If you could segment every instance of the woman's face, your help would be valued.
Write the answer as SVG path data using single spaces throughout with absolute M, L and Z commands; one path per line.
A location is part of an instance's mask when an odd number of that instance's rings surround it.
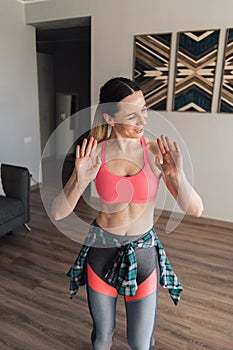
M 120 137 L 131 138 L 138 138 L 142 136 L 144 132 L 144 127 L 145 127 L 148 115 L 147 110 L 146 103 L 142 91 L 136 91 L 119 102 L 120 109 L 119 110 L 112 119 L 113 123 L 112 127 L 114 132 L 116 136 Z

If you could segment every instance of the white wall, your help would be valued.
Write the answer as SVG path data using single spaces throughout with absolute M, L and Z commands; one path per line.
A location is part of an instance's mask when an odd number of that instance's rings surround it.
M 0 52 L 0 119 L 0 163 L 4 162 L 28 167 L 34 178 L 38 180 L 40 152 L 39 129 L 37 83 L 36 60 L 34 28 L 24 24 L 24 12 L 23 5 L 13 0 L 1 0 L 0 13 L 0 43 L 1 47 Z M 31 138 L 31 143 L 24 143 L 24 137 Z
M 45 147 L 48 140 L 54 128 L 54 76 L 53 59 L 52 55 L 47 54 L 39 52 L 37 54 L 38 85 L 39 107 L 40 127 L 40 134 L 41 150 L 41 154 L 43 154 L 43 157 L 51 157 L 55 154 L 54 145 L 50 144 L 46 147 Z
M 206 29 L 222 29 L 221 36 L 221 45 L 223 45 L 223 35 L 226 28 L 233 27 L 232 17 L 233 9 L 233 0 L 198 0 L 194 1 L 182 0 L 165 0 L 161 1 L 151 0 L 138 1 L 132 0 L 81 0 L 51 0 L 47 2 L 26 5 L 26 23 L 36 23 L 36 22 L 92 15 L 92 104 L 97 103 L 99 87 L 109 78 L 119 75 L 132 77 L 133 61 L 133 36 L 137 34 L 172 32 Z M 194 170 L 194 186 L 201 193 L 205 206 L 205 211 L 203 216 L 228 221 L 233 221 L 232 207 L 233 189 L 232 181 L 233 167 L 232 157 L 233 151 L 232 133 L 233 129 L 233 115 L 221 115 L 216 113 L 208 114 L 167 112 L 163 114 L 174 126 L 182 136 L 191 156 Z M 152 122 L 151 126 L 155 133 L 157 125 Z M 171 203 L 167 203 L 165 209 L 171 209 Z M 220 77 L 220 69 L 217 73 L 218 82 Z M 217 101 L 215 96 L 214 106 L 215 110 Z

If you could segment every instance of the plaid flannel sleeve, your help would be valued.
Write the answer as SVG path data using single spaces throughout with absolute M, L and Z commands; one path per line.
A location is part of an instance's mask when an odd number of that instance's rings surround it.
M 183 288 L 178 278 L 174 272 L 169 261 L 167 257 L 164 249 L 160 241 L 158 239 L 157 242 L 157 247 L 159 259 L 160 271 L 160 285 L 165 288 L 167 288 L 170 295 L 175 305 L 177 305 L 180 299 Z
M 70 278 L 70 298 L 72 299 L 77 292 L 80 286 L 85 285 L 86 282 L 86 278 L 84 268 L 85 263 L 90 247 L 91 246 L 83 245 L 73 265 L 67 273 L 67 274 Z

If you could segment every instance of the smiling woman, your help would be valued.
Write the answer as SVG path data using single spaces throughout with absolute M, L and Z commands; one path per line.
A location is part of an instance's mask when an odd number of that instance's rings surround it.
M 108 136 L 109 127 L 112 127 L 119 123 L 126 125 L 131 122 L 131 124 L 133 120 L 136 116 L 135 113 L 138 109 L 142 108 L 146 110 L 145 104 L 145 100 L 141 91 L 137 85 L 133 82 L 128 79 L 124 78 L 114 78 L 109 81 L 100 89 L 99 104 L 97 108 L 93 124 L 91 135 L 99 142 L 107 138 Z M 139 105 L 135 104 L 135 96 L 132 97 L 130 96 L 135 93 L 140 101 L 139 100 Z M 126 98 L 126 101 L 123 100 Z
M 142 135 L 144 131 L 144 126 L 146 125 L 146 121 L 148 116 L 144 97 L 141 91 L 136 91 L 129 96 L 128 96 L 123 99 L 118 103 L 119 107 L 119 111 L 115 113 L 114 117 L 106 113 L 102 114 L 105 120 L 111 127 L 114 127 L 114 134 L 114 138 L 119 136 L 121 138 L 127 137 L 130 138 L 134 138 Z
M 150 350 L 154 343 L 153 333 L 157 309 L 158 283 L 167 288 L 174 303 L 177 304 L 183 289 L 177 277 L 173 271 L 155 231 L 153 222 L 154 205 L 161 177 L 182 209 L 191 215 L 199 216 L 203 208 L 201 199 L 186 179 L 183 170 L 181 154 L 178 145 L 167 137 L 162 136 L 156 141 L 144 137 L 144 130 L 148 116 L 143 93 L 132 80 L 120 77 L 111 79 L 100 89 L 100 102 L 97 108 L 90 139 L 84 139 L 82 146 L 77 146 L 75 168 L 62 193 L 53 201 L 52 214 L 56 220 L 62 219 L 71 213 L 88 184 L 94 180 L 101 204 L 101 208 L 91 226 L 86 241 L 68 274 L 70 279 L 71 298 L 75 295 L 80 285 L 87 283 L 88 304 L 93 321 L 92 343 L 95 350 L 109 350 L 112 345 L 115 325 L 116 300 L 119 294 L 124 296 L 127 316 L 127 337 L 131 349 Z

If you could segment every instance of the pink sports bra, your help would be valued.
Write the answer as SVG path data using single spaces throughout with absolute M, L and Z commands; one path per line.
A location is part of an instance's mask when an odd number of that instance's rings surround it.
M 143 148 L 144 158 L 144 165 L 142 169 L 136 174 L 131 176 L 119 176 L 112 173 L 107 169 L 106 164 L 106 156 L 107 140 L 104 140 L 102 150 L 102 165 L 96 177 L 95 181 L 96 189 L 102 201 L 109 204 L 132 203 L 145 203 L 149 201 L 154 201 L 158 190 L 159 184 L 159 179 L 153 172 L 151 168 L 149 163 L 148 152 L 146 142 L 143 135 L 140 140 Z

